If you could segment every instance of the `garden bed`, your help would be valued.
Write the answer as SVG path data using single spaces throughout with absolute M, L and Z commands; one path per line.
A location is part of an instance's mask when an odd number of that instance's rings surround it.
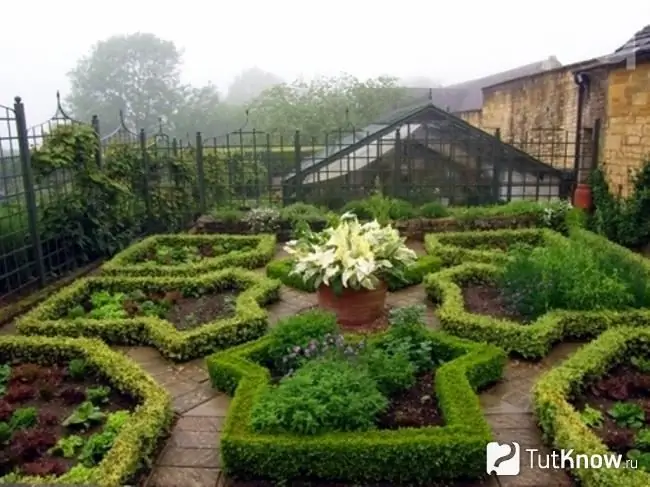
M 289 481 L 294 486 L 305 480 L 324 486 L 345 483 L 421 483 L 479 478 L 484 474 L 485 444 L 491 439 L 491 431 L 482 414 L 476 391 L 500 379 L 506 355 L 496 347 L 468 342 L 426 329 L 422 322 L 422 309 L 402 308 L 392 311 L 390 329 L 363 339 L 357 335 L 338 336 L 334 315 L 315 311 L 286 319 L 273 328 L 271 334 L 253 342 L 208 357 L 208 369 L 214 386 L 234 396 L 221 438 L 223 468 L 228 475 L 239 480 L 254 479 L 255 485 L 266 485 L 263 481 Z M 280 370 L 287 374 L 278 384 L 271 380 Z M 295 404 L 290 414 L 281 413 L 287 404 Z M 314 416 L 301 414 L 313 405 Z M 298 400 L 296 394 L 309 396 L 309 400 Z
M 4 390 L 0 402 L 0 441 L 4 444 L 0 456 L 0 477 L 2 483 L 17 484 L 45 483 L 58 484 L 93 484 L 103 486 L 124 485 L 135 481 L 143 465 L 148 463 L 169 426 L 172 418 L 169 396 L 154 380 L 130 360 L 99 342 L 83 339 L 32 337 L 1 337 L 0 345 L 0 389 Z
M 546 355 L 553 343 L 565 339 L 584 339 L 596 336 L 609 327 L 623 325 L 650 326 L 649 292 L 650 272 L 646 263 L 629 251 L 586 231 L 576 230 L 570 240 L 560 237 L 531 251 L 524 250 L 497 265 L 474 263 L 465 263 L 425 277 L 425 286 L 428 297 L 438 305 L 438 314 L 443 330 L 464 338 L 492 343 L 526 358 L 537 359 Z M 508 288 L 508 301 L 501 296 L 502 285 Z M 473 300 L 468 307 L 468 297 Z
M 168 358 L 182 360 L 203 356 L 213 351 L 257 338 L 265 332 L 267 325 L 267 315 L 263 306 L 278 299 L 280 282 L 266 278 L 255 272 L 242 269 L 225 269 L 195 277 L 93 277 L 81 280 L 51 297 L 19 320 L 18 328 L 21 333 L 36 335 L 91 336 L 101 338 L 112 344 L 131 345 L 152 345 Z
M 57 365 L 46 366 L 28 362 L 0 365 L 0 386 L 6 390 L 0 401 L 0 440 L 4 445 L 4 451 L 0 458 L 0 477 L 17 470 L 22 474 L 42 476 L 64 474 L 77 464 L 93 466 L 98 463 L 111 445 L 114 437 L 137 404 L 134 399 L 110 388 L 105 379 L 91 373 L 83 359 L 75 359 L 63 367 Z
M 571 473 L 586 487 L 644 487 L 650 484 L 650 446 L 647 442 L 648 415 L 646 409 L 648 389 L 647 356 L 647 345 L 650 340 L 650 330 L 628 327 L 621 327 L 606 331 L 594 341 L 578 350 L 573 356 L 543 376 L 533 388 L 534 410 L 547 442 L 557 449 L 573 450 L 574 455 L 606 455 L 617 453 L 622 454 L 622 468 L 574 468 Z M 625 461 L 629 458 L 637 460 L 636 468 L 625 468 Z M 633 357 L 636 364 L 640 357 L 643 371 L 629 363 Z
M 111 275 L 146 276 L 194 276 L 198 274 L 231 267 L 239 267 L 251 269 L 264 266 L 274 257 L 276 241 L 275 236 L 265 234 L 252 236 L 232 235 L 203 235 L 171 234 L 169 235 L 153 235 L 131 246 L 119 253 L 102 267 L 103 273 Z
M 650 471 L 650 430 L 648 426 L 650 418 L 650 372 L 648 359 L 644 357 L 634 357 L 631 361 L 643 364 L 641 369 L 630 363 L 615 366 L 603 376 L 584 384 L 580 392 L 571 402 L 581 414 L 581 418 L 610 450 L 624 455 L 628 458 L 634 458 L 637 447 L 648 454 L 643 466 Z

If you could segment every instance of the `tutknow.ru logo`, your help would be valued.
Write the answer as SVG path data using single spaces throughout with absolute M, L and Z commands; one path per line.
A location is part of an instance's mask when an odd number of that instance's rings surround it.
M 527 454 L 528 459 L 527 466 L 531 468 L 547 469 L 602 468 L 637 468 L 636 461 L 623 458 L 620 454 L 595 455 L 575 454 L 573 449 L 541 454 L 538 449 L 529 448 L 524 450 Z M 503 443 L 491 442 L 486 445 L 486 470 L 489 475 L 495 474 L 499 476 L 515 476 L 520 473 L 521 459 L 521 448 L 517 442 Z

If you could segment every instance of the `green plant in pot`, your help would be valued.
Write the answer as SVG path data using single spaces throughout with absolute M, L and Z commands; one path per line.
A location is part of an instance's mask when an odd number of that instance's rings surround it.
M 361 224 L 353 213 L 347 213 L 342 216 L 339 225 L 330 227 L 319 233 L 307 232 L 299 239 L 287 243 L 285 250 L 294 257 L 295 262 L 291 274 L 300 276 L 307 283 L 312 283 L 317 290 L 319 306 L 335 313 L 341 326 L 354 328 L 371 323 L 384 312 L 387 290 L 386 279 L 387 275 L 399 275 L 416 260 L 416 254 L 405 245 L 405 238 L 400 237 L 399 232 L 389 225 L 383 226 L 376 220 Z

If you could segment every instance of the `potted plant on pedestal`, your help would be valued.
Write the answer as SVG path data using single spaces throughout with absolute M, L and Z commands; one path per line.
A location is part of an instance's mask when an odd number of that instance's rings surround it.
M 376 221 L 361 224 L 353 213 L 345 213 L 337 227 L 330 227 L 319 233 L 306 232 L 297 240 L 286 243 L 285 250 L 294 257 L 295 261 L 291 274 L 300 276 L 307 283 L 312 283 L 317 290 L 319 306 L 335 313 L 341 326 L 356 327 L 369 324 L 381 316 L 385 308 L 387 288 L 385 279 L 388 274 L 401 274 L 405 268 L 416 260 L 416 253 L 405 245 L 405 238 L 401 238 L 398 231 L 389 225 L 383 226 Z

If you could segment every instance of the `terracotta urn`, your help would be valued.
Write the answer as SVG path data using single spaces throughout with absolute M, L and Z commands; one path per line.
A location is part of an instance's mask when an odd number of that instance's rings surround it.
M 383 282 L 373 290 L 360 290 L 344 289 L 343 292 L 337 295 L 329 286 L 321 285 L 317 291 L 317 295 L 319 307 L 336 314 L 339 325 L 343 327 L 352 328 L 362 327 L 370 324 L 382 315 L 385 307 L 387 292 L 387 285 Z
M 591 187 L 587 184 L 578 184 L 575 189 L 573 201 L 573 205 L 578 208 L 589 211 L 592 207 L 592 194 Z

